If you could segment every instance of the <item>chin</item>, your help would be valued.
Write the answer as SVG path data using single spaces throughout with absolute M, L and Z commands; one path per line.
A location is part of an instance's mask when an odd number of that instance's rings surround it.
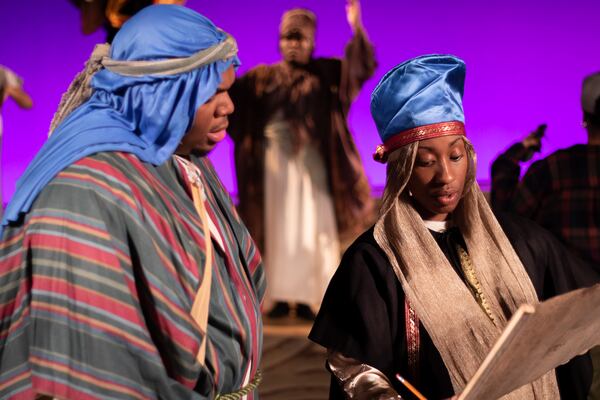
M 458 205 L 447 205 L 449 206 L 439 207 L 433 207 L 429 210 L 434 214 L 450 214 L 454 212 L 457 206 Z
M 208 155 L 214 148 L 214 145 L 213 147 L 207 148 L 205 147 L 201 148 L 197 148 L 195 149 L 191 152 L 194 156 L 199 157 L 203 157 Z
M 291 64 L 295 66 L 303 66 L 309 63 L 299 60 L 295 58 L 291 58 L 287 60 L 286 61 L 290 64 Z

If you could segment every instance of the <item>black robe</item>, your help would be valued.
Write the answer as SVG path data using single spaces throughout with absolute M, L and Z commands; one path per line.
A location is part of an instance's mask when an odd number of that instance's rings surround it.
M 312 341 L 377 368 L 385 374 L 398 392 L 406 399 L 413 398 L 393 376 L 398 372 L 416 386 L 428 399 L 450 398 L 454 393 L 449 375 L 440 355 L 424 327 L 420 324 L 420 342 L 418 379 L 410 374 L 407 363 L 407 346 L 404 308 L 405 298 L 403 290 L 386 255 L 376 242 L 371 228 L 357 239 L 347 250 L 336 273 L 330 283 L 309 337 Z M 548 232 L 528 220 L 507 214 L 496 216 L 526 269 L 541 300 L 581 287 L 590 286 L 599 281 L 600 277 L 584 262 L 572 255 Z M 588 354 L 576 358 L 564 366 L 557 368 L 557 377 L 562 399 L 586 399 L 592 379 L 592 365 Z M 459 230 L 455 228 L 443 233 L 431 232 L 436 241 L 456 271 L 462 276 L 459 259 L 455 249 L 457 243 L 466 248 Z M 332 376 L 330 399 L 345 399 L 344 393 Z

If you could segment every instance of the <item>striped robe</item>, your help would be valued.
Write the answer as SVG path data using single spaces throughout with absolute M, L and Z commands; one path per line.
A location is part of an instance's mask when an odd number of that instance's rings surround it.
M 201 171 L 207 199 L 205 207 L 221 236 L 223 247 L 214 243 L 213 267 L 205 365 L 200 365 L 195 358 L 204 335 L 189 313 L 204 272 L 205 246 L 202 224 L 187 190 L 189 186 L 179 164 L 172 159 L 157 167 L 142 162 L 130 153 L 106 152 L 84 158 L 65 169 L 44 188 L 28 214 L 17 224 L 4 229 L 0 246 L 0 398 L 31 399 L 38 393 L 69 399 L 203 399 L 237 390 L 253 377 L 259 364 L 262 341 L 260 306 L 265 286 L 260 255 L 208 160 L 204 158 L 191 158 Z

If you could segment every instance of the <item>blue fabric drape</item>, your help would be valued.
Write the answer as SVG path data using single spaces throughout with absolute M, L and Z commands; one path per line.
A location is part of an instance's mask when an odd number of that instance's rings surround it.
M 123 76 L 104 69 L 96 73 L 92 79 L 91 85 L 94 91 L 90 98 L 66 117 L 43 146 L 17 183 L 16 191 L 4 214 L 1 229 L 11 221 L 17 221 L 21 214 L 28 211 L 41 190 L 62 170 L 71 164 L 91 154 L 107 151 L 121 151 L 135 154 L 143 161 L 158 165 L 164 162 L 171 156 L 190 127 L 197 109 L 214 95 L 221 81 L 221 76 L 231 65 L 238 66 L 240 62 L 236 56 L 186 73 L 171 75 L 133 77 Z M 169 5 L 156 5 L 145 8 L 125 23 L 114 39 L 111 49 L 111 58 L 117 60 L 159 60 L 178 57 L 186 57 L 224 41 L 227 35 L 215 26 L 211 21 L 194 11 L 181 6 Z

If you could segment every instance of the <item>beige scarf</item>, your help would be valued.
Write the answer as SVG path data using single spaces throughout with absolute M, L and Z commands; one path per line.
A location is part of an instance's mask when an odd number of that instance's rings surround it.
M 407 297 L 433 341 L 440 354 L 449 373 L 455 392 L 460 393 L 474 374 L 501 333 L 511 315 L 524 303 L 535 304 L 538 300 L 533 286 L 521 262 L 496 219 L 475 180 L 475 154 L 469 140 L 464 140 L 470 162 L 464 196 L 452 217 L 462 233 L 475 271 L 494 318 L 493 323 L 482 309 L 464 283 L 454 270 L 411 204 L 409 196 L 404 190 L 412 172 L 419 142 L 407 145 L 391 154 L 388 164 L 387 179 L 380 216 L 375 228 L 375 239 L 388 257 Z M 506 395 L 502 399 L 559 399 L 554 370 L 534 382 Z

